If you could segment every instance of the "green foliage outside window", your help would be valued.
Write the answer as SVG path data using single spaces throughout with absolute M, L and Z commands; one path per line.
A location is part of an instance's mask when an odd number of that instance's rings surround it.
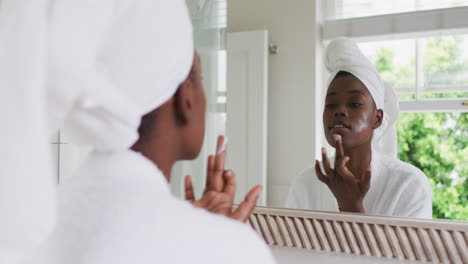
M 430 40 L 423 55 L 424 65 L 424 74 L 425 86 L 450 85 L 468 85 L 468 60 L 463 58 L 462 54 L 463 38 L 459 36 L 450 36 L 452 37 L 435 38 Z
M 397 127 L 398 135 L 399 159 L 409 163 L 421 169 L 428 177 L 431 184 L 433 195 L 433 218 L 440 218 L 462 220 L 468 220 L 468 183 L 467 179 L 468 171 L 468 113 L 455 114 L 451 113 L 402 113 L 399 118 Z
M 384 80 L 390 83 L 395 87 L 414 87 L 415 81 L 415 73 L 414 58 L 408 65 L 396 66 L 394 65 L 395 51 L 390 47 L 385 46 L 377 50 L 374 62 L 381 75 Z M 407 99 L 412 99 L 411 97 Z
M 401 160 L 410 163 L 422 170 L 428 177 L 432 187 L 433 211 L 433 217 L 458 220 L 468 220 L 468 113 L 401 113 L 398 122 L 398 155 Z M 462 58 L 463 38 L 454 36 L 450 37 L 434 38 L 429 40 L 423 55 L 425 85 L 443 85 L 447 86 L 460 85 L 467 85 L 468 60 Z M 395 52 L 391 47 L 382 47 L 373 59 L 384 80 L 391 82 L 395 87 L 414 87 L 414 60 L 407 65 L 397 67 L 393 63 Z M 468 97 L 468 93 L 433 93 L 431 94 L 422 94 L 424 98 Z M 413 99 L 412 95 L 404 95 L 399 98 Z

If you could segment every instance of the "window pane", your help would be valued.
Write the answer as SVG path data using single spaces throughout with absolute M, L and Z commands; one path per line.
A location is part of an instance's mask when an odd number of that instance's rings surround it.
M 404 40 L 394 40 L 374 42 L 363 42 L 358 44 L 360 48 L 369 60 L 374 64 L 381 75 L 382 79 L 392 84 L 399 95 L 399 99 L 402 100 L 414 99 L 415 91 L 415 39 L 406 39 Z
M 340 19 L 362 17 L 405 12 L 446 8 L 464 6 L 468 6 L 468 0 L 395 0 L 391 1 L 385 0 L 333 0 L 335 1 L 324 0 L 328 12 L 328 19 Z
M 422 38 L 424 79 L 424 84 L 422 88 L 422 98 L 443 98 L 468 97 L 468 48 L 468 35 L 454 35 L 423 39 Z
M 468 113 L 404 113 L 399 116 L 397 124 L 398 132 L 398 155 L 401 160 L 409 163 L 422 170 L 429 179 L 431 184 L 433 195 L 433 217 L 460 220 L 468 220 Z

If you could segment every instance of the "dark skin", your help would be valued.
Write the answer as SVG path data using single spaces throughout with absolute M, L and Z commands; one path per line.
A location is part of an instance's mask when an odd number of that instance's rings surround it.
M 221 214 L 240 221 L 246 222 L 254 208 L 259 195 L 262 190 L 262 186 L 258 185 L 248 192 L 244 200 L 234 212 L 233 209 L 233 205 L 236 188 L 235 173 L 230 170 L 224 170 L 226 155 L 226 149 L 218 154 L 208 156 L 207 173 L 207 179 L 206 186 L 202 198 L 199 200 L 195 200 L 192 183 L 189 174 L 185 178 L 185 198 L 189 201 L 196 207 L 203 208 L 211 212 Z M 223 141 L 223 136 L 219 136 L 217 143 L 217 150 L 219 150 Z
M 157 116 L 152 122 L 150 131 L 140 138 L 131 149 L 141 153 L 155 164 L 162 171 L 168 182 L 170 181 L 172 167 L 176 161 L 195 159 L 199 154 L 203 143 L 205 126 L 206 99 L 202 83 L 200 62 L 197 54 L 195 54 L 191 72 L 187 78 L 179 87 L 176 93 L 165 103 L 157 109 Z M 224 169 L 226 154 L 225 150 L 220 153 L 208 158 L 207 183 L 203 197 L 198 201 L 193 198 L 193 188 L 189 176 L 185 177 L 186 197 L 194 206 L 206 209 L 211 212 L 224 215 L 243 222 L 247 221 L 257 202 L 262 186 L 257 186 L 248 193 L 245 199 L 236 210 L 233 210 L 233 204 L 236 187 L 234 172 Z M 218 147 L 222 142 L 223 138 L 218 139 Z
M 374 129 L 380 127 L 383 117 L 383 111 L 376 108 L 374 100 L 366 87 L 359 79 L 352 75 L 335 79 L 328 88 L 323 115 L 324 132 L 328 143 L 336 149 L 336 158 L 333 170 L 323 147 L 322 156 L 325 173 L 323 174 L 317 159 L 315 167 L 318 178 L 329 187 L 336 199 L 341 211 L 348 212 L 365 213 L 363 206 L 363 200 L 370 187 L 371 171 L 370 165 L 372 156 L 371 143 Z
M 201 150 L 204 135 L 205 119 L 206 99 L 201 82 L 201 74 L 198 56 L 195 56 L 193 70 L 192 68 L 194 78 L 188 77 L 178 88 L 175 94 L 171 98 L 158 108 L 157 118 L 155 119 L 151 129 L 145 137 L 140 137 L 131 149 L 142 154 L 158 166 L 168 181 L 170 181 L 170 174 L 172 167 L 177 160 L 191 160 L 196 158 Z

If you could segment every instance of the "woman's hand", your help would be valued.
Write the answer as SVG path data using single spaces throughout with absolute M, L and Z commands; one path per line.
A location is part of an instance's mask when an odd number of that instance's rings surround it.
M 337 200 L 340 210 L 346 212 L 352 212 L 365 213 L 363 206 L 363 200 L 370 187 L 371 171 L 371 166 L 369 165 L 366 171 L 361 175 L 353 175 L 353 173 L 349 171 L 346 165 L 349 162 L 350 158 L 344 155 L 341 136 L 337 135 L 333 135 L 336 142 L 336 156 L 334 169 L 331 169 L 325 148 L 322 148 L 322 157 L 325 174 L 321 170 L 319 161 L 316 160 L 315 168 L 318 179 L 327 185 Z
M 195 200 L 192 183 L 189 174 L 185 178 L 185 198 L 189 201 L 196 207 L 203 208 L 211 212 L 223 215 L 239 221 L 246 222 L 254 209 L 258 198 L 262 190 L 262 186 L 258 185 L 248 192 L 244 200 L 234 212 L 233 210 L 233 206 L 236 189 L 235 175 L 233 171 L 227 170 L 224 169 L 226 156 L 226 149 L 220 151 L 219 150 L 223 147 L 224 137 L 219 135 L 217 143 L 217 149 L 218 153 L 214 156 L 210 155 L 208 158 L 206 187 L 202 197 L 200 200 Z

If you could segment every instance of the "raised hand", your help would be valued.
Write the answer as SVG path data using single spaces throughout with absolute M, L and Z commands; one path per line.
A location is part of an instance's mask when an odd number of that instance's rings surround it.
M 233 171 L 225 170 L 226 148 L 223 149 L 224 141 L 224 137 L 219 135 L 217 143 L 217 154 L 214 156 L 210 155 L 208 158 L 207 171 L 207 179 L 206 186 L 202 198 L 199 200 L 195 200 L 192 183 L 189 174 L 185 178 L 185 198 L 192 203 L 195 207 L 203 208 L 213 213 L 221 214 L 226 216 L 243 222 L 247 221 L 251 213 L 254 209 L 258 198 L 262 190 L 262 186 L 258 185 L 248 192 L 244 200 L 238 207 L 237 209 L 233 211 L 233 206 L 236 189 L 235 175 Z
M 351 212 L 365 213 L 363 206 L 363 200 L 370 187 L 371 171 L 371 166 L 369 165 L 366 171 L 361 175 L 354 175 L 346 166 L 350 159 L 349 157 L 345 156 L 342 144 L 342 140 L 340 135 L 333 135 L 336 142 L 336 156 L 334 169 L 331 168 L 325 149 L 322 147 L 322 157 L 325 173 L 322 173 L 319 161 L 316 159 L 315 169 L 318 179 L 327 185 L 333 194 L 337 201 L 340 209 L 340 211 Z

